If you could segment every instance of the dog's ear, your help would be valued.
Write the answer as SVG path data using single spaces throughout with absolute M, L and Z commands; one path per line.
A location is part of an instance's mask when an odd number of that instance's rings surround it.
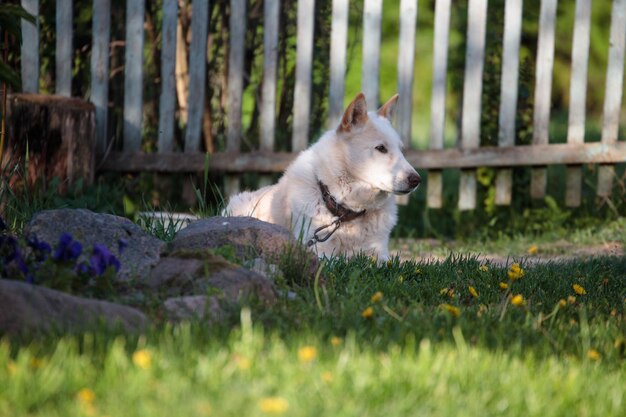
M 360 92 L 349 105 L 345 111 L 340 124 L 336 131 L 339 133 L 346 133 L 352 131 L 353 129 L 362 127 L 368 121 L 367 110 L 367 106 L 364 94 Z
M 397 102 L 400 95 L 396 94 L 386 102 L 377 112 L 378 115 L 387 119 L 391 121 L 393 116 L 394 116 L 397 105 Z

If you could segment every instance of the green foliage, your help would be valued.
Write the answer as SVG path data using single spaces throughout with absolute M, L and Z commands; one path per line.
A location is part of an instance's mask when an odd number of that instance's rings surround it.
M 281 297 L 276 306 L 244 308 L 235 327 L 195 322 L 157 327 L 140 336 L 98 331 L 92 334 L 34 339 L 5 338 L 0 345 L 0 413 L 13 416 L 76 415 L 89 414 L 143 416 L 183 414 L 188 415 L 252 416 L 272 413 L 295 416 L 344 415 L 442 415 L 567 416 L 582 410 L 590 416 L 622 416 L 626 391 L 624 319 L 626 288 L 624 259 L 598 259 L 594 261 L 530 266 L 522 264 L 524 276 L 513 282 L 507 276 L 512 267 L 483 264 L 471 257 L 452 257 L 441 263 L 401 263 L 396 260 L 379 267 L 366 258 L 334 259 L 325 267 L 326 285 L 320 288 L 299 288 L 297 298 Z M 522 294 L 526 303 L 515 307 L 511 301 L 512 295 Z M 587 294 L 576 295 L 573 284 L 582 285 Z M 361 314 L 368 306 L 373 310 L 369 319 Z M 500 289 L 499 282 L 509 283 L 509 289 Z

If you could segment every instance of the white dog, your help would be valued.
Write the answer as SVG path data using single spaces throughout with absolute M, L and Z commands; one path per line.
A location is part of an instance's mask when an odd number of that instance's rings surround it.
M 368 112 L 364 95 L 360 93 L 347 108 L 338 127 L 325 133 L 316 143 L 303 152 L 290 164 L 277 184 L 265 187 L 253 192 L 244 192 L 231 198 L 225 212 L 233 216 L 250 216 L 291 229 L 296 236 L 316 249 L 319 256 L 366 254 L 377 257 L 379 261 L 389 259 L 388 244 L 390 233 L 397 220 L 397 208 L 393 194 L 408 194 L 418 187 L 421 181 L 420 176 L 402 154 L 403 144 L 398 134 L 390 123 L 399 95 L 394 96 L 376 112 Z

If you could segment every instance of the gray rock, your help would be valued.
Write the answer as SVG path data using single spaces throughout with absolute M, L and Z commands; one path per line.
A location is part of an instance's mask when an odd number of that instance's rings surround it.
M 278 259 L 285 249 L 298 244 L 288 230 L 280 226 L 261 221 L 251 217 L 223 217 L 217 216 L 196 221 L 191 223 L 177 234 L 171 245 L 172 250 L 218 248 L 227 245 L 232 246 L 235 250 L 237 257 L 242 258 L 255 258 L 260 256 L 268 260 Z
M 163 304 L 163 312 L 166 318 L 171 321 L 176 322 L 187 320 L 207 320 L 212 323 L 216 323 L 221 321 L 225 318 L 226 314 L 220 305 L 218 298 L 213 296 L 198 295 L 196 296 L 191 296 L 175 297 L 167 299 Z
M 219 216 L 200 220 L 190 223 L 188 227 L 180 231 L 170 245 L 171 250 L 218 248 L 228 246 L 233 248 L 238 258 L 250 260 L 261 257 L 269 264 L 280 264 L 284 258 L 289 258 L 289 262 L 293 265 L 297 265 L 297 270 L 301 271 L 304 281 L 310 281 L 314 276 L 318 266 L 318 258 L 297 241 L 288 230 L 280 226 L 261 221 L 251 217 L 223 217 Z
M 67 331 L 74 332 L 97 330 L 103 325 L 109 328 L 121 328 L 127 331 L 140 331 L 146 328 L 149 322 L 144 314 L 133 308 L 109 302 L 72 296 L 58 291 L 18 281 L 0 279 L 0 334 L 39 333 L 54 331 Z
M 229 303 L 238 303 L 245 300 L 256 299 L 265 304 L 275 303 L 276 295 L 273 283 L 262 275 L 230 263 L 220 256 L 214 254 L 208 250 L 186 250 L 172 253 L 162 258 L 150 274 L 145 282 L 147 287 L 163 296 L 170 297 L 196 295 L 216 294 L 223 301 Z
M 48 242 L 53 248 L 57 245 L 60 236 L 63 232 L 67 232 L 83 245 L 83 258 L 87 259 L 94 243 L 106 245 L 120 260 L 121 268 L 117 275 L 120 280 L 124 281 L 136 276 L 140 277 L 147 275 L 152 267 L 157 264 L 161 253 L 165 248 L 165 243 L 150 235 L 128 219 L 108 214 L 95 213 L 85 209 L 59 209 L 45 211 L 35 214 L 24 230 L 24 236 L 36 235 L 40 240 Z M 118 255 L 118 243 L 121 238 L 127 239 L 128 245 L 119 257 Z

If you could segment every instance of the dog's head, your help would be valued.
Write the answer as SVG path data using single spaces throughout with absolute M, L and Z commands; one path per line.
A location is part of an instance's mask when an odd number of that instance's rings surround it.
M 394 113 L 398 98 L 397 94 L 390 99 L 376 112 L 367 112 L 367 107 L 364 95 L 360 92 L 346 109 L 339 126 L 336 131 L 338 140 L 343 146 L 346 165 L 350 175 L 384 192 L 398 194 L 408 194 L 417 188 L 421 182 L 421 177 L 405 158 L 403 154 L 403 142 L 392 126 L 391 119 Z

